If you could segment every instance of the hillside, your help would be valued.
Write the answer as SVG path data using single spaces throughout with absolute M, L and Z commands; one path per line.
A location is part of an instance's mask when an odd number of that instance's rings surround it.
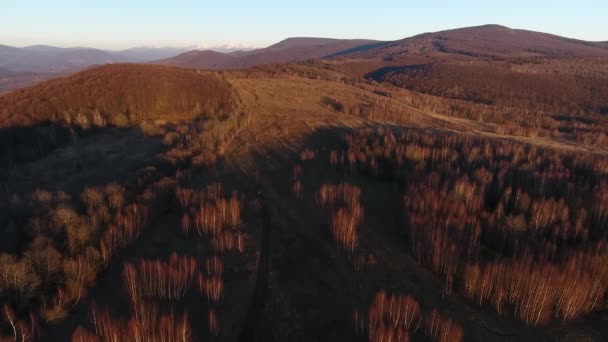
M 363 46 L 368 46 L 372 44 L 378 43 L 377 41 L 356 39 L 350 40 L 335 39 L 315 38 L 289 38 L 267 48 L 253 51 L 241 58 L 241 59 L 230 64 L 230 67 L 237 68 L 266 64 L 292 62 L 321 58 L 335 54 L 344 51 Z
M 115 64 L 95 68 L 66 77 L 52 80 L 0 96 L 0 127 L 31 125 L 47 121 L 64 121 L 71 122 L 77 120 L 89 121 L 98 120 L 110 124 L 123 125 L 128 122 L 148 119 L 160 119 L 170 116 L 187 114 L 192 116 L 203 114 L 204 109 L 216 112 L 230 109 L 228 103 L 231 95 L 229 87 L 214 75 L 204 74 L 162 66 Z
M 230 85 L 215 75 L 161 66 L 121 64 L 114 64 L 90 69 L 67 77 L 55 79 L 0 95 L 0 164 L 9 167 L 13 164 L 37 159 L 60 147 L 73 142 L 80 132 L 103 130 L 107 127 L 136 128 L 143 124 L 157 120 L 172 122 L 183 120 L 217 120 L 221 118 L 222 124 L 216 124 L 219 136 L 197 142 L 205 148 L 210 148 L 230 137 L 238 127 L 241 118 L 244 114 Z
M 508 63 L 492 63 L 484 62 L 454 63 L 444 62 L 400 67 L 388 67 L 375 70 L 367 74 L 369 78 L 379 82 L 388 82 L 394 85 L 416 91 L 443 97 L 459 99 L 476 103 L 494 104 L 505 107 L 526 108 L 556 114 L 589 112 L 603 114 L 608 113 L 608 98 L 603 95 L 608 94 L 608 76 L 600 74 L 601 69 L 595 69 L 595 74 L 589 75 L 573 74 L 561 71 L 552 72 L 539 70 L 542 66 L 531 64 L 518 66 Z M 584 68 L 586 61 L 580 60 L 579 62 L 561 61 L 562 67 L 572 66 Z M 604 61 L 601 68 L 608 68 L 608 62 Z
M 460 55 L 470 57 L 503 58 L 508 57 L 531 57 L 540 56 L 559 57 L 608 56 L 608 49 L 602 44 L 566 38 L 554 35 L 538 32 L 514 29 L 497 25 L 485 25 L 423 34 L 397 41 L 386 43 L 385 45 L 354 53 L 348 56 L 352 58 L 391 58 L 396 59 L 411 54 L 431 54 L 440 56 L 451 55 Z
M 327 61 L 330 68 L 379 82 L 384 82 L 418 92 L 477 103 L 490 104 L 557 115 L 590 113 L 603 114 L 608 111 L 608 101 L 604 95 L 608 92 L 608 50 L 599 43 L 581 41 L 548 34 L 523 30 L 517 30 L 495 25 L 474 27 L 423 34 L 363 50 L 337 56 Z
M 209 50 L 205 50 L 201 51 L 197 50 L 192 50 L 167 59 L 156 61 L 152 63 L 156 64 L 165 65 L 185 68 L 198 69 L 219 69 L 224 67 L 238 58 L 233 55 Z
M 358 47 L 365 46 L 378 42 L 369 40 L 349 40 L 318 38 L 302 38 L 289 38 L 266 48 L 242 52 L 224 54 L 211 51 L 193 51 L 171 58 L 154 62 L 156 64 L 170 65 L 185 68 L 210 69 L 230 69 L 243 68 L 258 65 L 277 63 L 286 63 L 321 58 Z

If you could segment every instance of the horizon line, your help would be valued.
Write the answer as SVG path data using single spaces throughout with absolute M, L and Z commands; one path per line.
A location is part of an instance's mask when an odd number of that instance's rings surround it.
M 178 45 L 156 45 L 152 43 L 148 44 L 144 43 L 131 45 L 124 48 L 105 48 L 89 45 L 70 45 L 46 43 L 21 45 L 5 44 L 0 43 L 0 46 L 4 46 L 16 48 L 47 47 L 70 49 L 91 49 L 109 52 L 120 52 L 133 49 L 145 48 L 156 49 L 190 49 L 187 51 L 192 51 L 196 50 L 203 51 L 207 50 L 216 51 L 215 49 L 224 50 L 235 50 L 233 51 L 264 49 L 289 39 L 305 38 L 310 39 L 360 40 L 374 40 L 378 42 L 384 42 L 388 43 L 410 38 L 425 34 L 437 33 L 461 29 L 474 28 L 478 28 L 490 26 L 496 26 L 506 28 L 512 30 L 526 31 L 547 34 L 568 39 L 592 43 L 608 43 L 608 38 L 600 40 L 588 40 L 544 31 L 540 31 L 523 28 L 514 28 L 499 24 L 483 24 L 479 25 L 454 27 L 433 31 L 427 31 L 396 39 L 361 38 L 351 38 L 299 35 L 289 36 L 267 45 L 261 44 L 257 44 L 222 42 L 204 43 L 206 42 Z M 204 44 L 209 46 L 203 48 Z

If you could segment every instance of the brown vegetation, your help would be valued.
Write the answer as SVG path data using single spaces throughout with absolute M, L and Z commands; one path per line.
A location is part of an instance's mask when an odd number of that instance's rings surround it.
M 177 188 L 176 193 L 177 198 L 184 212 L 181 221 L 182 229 L 185 233 L 196 232 L 199 236 L 209 238 L 217 252 L 225 252 L 236 251 L 241 253 L 244 251 L 246 235 L 240 230 L 242 226 L 241 210 L 242 210 L 241 198 L 235 192 L 229 197 L 223 197 L 221 187 L 218 183 L 209 186 L 204 190 L 199 192 L 186 188 Z
M 316 152 L 310 149 L 304 149 L 300 154 L 302 162 L 303 161 L 311 160 L 315 158 Z
M 443 316 L 437 310 L 433 310 L 427 317 L 425 321 L 425 333 L 431 340 L 439 342 L 459 342 L 463 340 L 463 332 L 461 327 L 456 323 L 450 319 Z
M 195 72 L 159 66 L 143 65 L 108 65 L 81 72 L 68 77 L 49 81 L 0 96 L 0 126 L 7 127 L 49 121 L 61 121 L 84 128 L 109 124 L 121 126 L 129 123 L 145 120 L 166 118 L 177 115 L 192 117 L 202 114 L 214 115 L 232 111 L 236 102 L 231 102 L 232 91 L 222 80 L 211 74 L 199 74 Z M 140 87 L 145 83 L 148 87 Z
M 354 318 L 357 335 L 365 335 L 370 342 L 382 342 L 395 341 L 404 342 L 408 341 L 420 331 L 432 341 L 443 342 L 458 342 L 463 340 L 463 330 L 456 322 L 443 316 L 436 309 L 427 315 L 423 315 L 419 303 L 409 295 L 387 295 L 385 291 L 381 289 L 375 296 L 366 313 L 355 311 Z
M 210 309 L 208 313 L 208 323 L 209 329 L 212 334 L 216 336 L 219 335 L 220 331 L 220 323 L 219 319 L 217 315 L 213 309 Z
M 10 306 L 5 304 L 1 309 L 2 313 L 0 316 L 7 322 L 10 327 L 12 333 L 11 338 L 7 338 L 6 341 L 19 341 L 24 342 L 33 340 L 35 337 L 37 332 L 36 319 L 33 314 L 30 314 L 29 320 L 19 320 L 16 314 Z M 0 339 L 5 340 L 5 337 L 0 336 Z
M 197 264 L 195 259 L 190 257 L 183 257 L 173 253 L 167 263 L 159 261 L 143 260 L 136 265 L 128 263 L 124 265 L 123 277 L 131 300 L 135 303 L 139 303 L 142 299 L 151 298 L 161 298 L 171 300 L 179 300 L 185 295 L 196 276 L 197 272 Z
M 491 106 L 495 108 L 516 109 L 523 115 L 534 118 L 534 113 L 545 113 L 546 116 L 564 114 L 583 116 L 589 120 L 588 124 L 579 126 L 593 128 L 592 123 L 601 118 L 590 114 L 599 114 L 608 103 L 605 98 L 600 95 L 608 90 L 608 79 L 592 76 L 584 78 L 575 75 L 531 72 L 527 73 L 516 72 L 499 63 L 478 62 L 476 63 L 448 63 L 420 65 L 392 69 L 382 73 L 378 72 L 373 77 L 377 80 L 418 92 L 450 99 L 457 99 Z M 506 123 L 506 116 L 501 119 L 499 115 L 491 115 L 477 111 L 470 114 L 472 118 L 499 123 Z M 551 122 L 550 117 L 542 121 L 535 117 L 537 123 Z M 558 127 L 560 122 L 553 122 L 553 126 Z
M 137 127 L 147 135 L 156 136 L 164 135 L 166 145 L 171 149 L 162 156 L 174 164 L 185 159 L 197 166 L 211 166 L 225 148 L 251 121 L 251 116 L 245 112 L 236 93 L 226 81 L 216 75 L 158 66 L 130 65 L 109 65 L 88 70 L 63 79 L 57 79 L 0 96 L 0 160 L 6 165 L 37 159 L 57 148 L 73 142 L 81 135 L 89 135 L 108 127 Z M 142 88 L 141 84 L 149 85 Z
M 606 293 L 605 240 L 607 236 L 603 202 L 588 202 L 599 196 L 608 167 L 605 158 L 535 148 L 515 143 L 448 134 L 443 135 L 404 131 L 396 135 L 392 130 L 363 131 L 346 137 L 347 149 L 341 152 L 335 151 L 330 154 L 331 163 L 347 169 L 383 179 L 391 179 L 405 185 L 404 201 L 410 250 L 417 260 L 443 276 L 446 292 L 451 292 L 458 280 L 462 281 L 465 293 L 482 304 L 489 303 L 501 314 L 512 314 L 531 325 L 543 324 L 555 317 L 566 322 L 598 308 Z M 332 197 L 326 194 L 320 203 L 331 202 Z
M 91 313 L 91 320 L 93 321 L 95 329 L 95 334 L 100 340 L 118 342 L 125 341 L 157 341 L 170 342 L 177 341 L 186 342 L 192 340 L 192 335 L 189 320 L 187 315 L 161 314 L 155 305 L 141 303 L 133 305 L 133 312 L 129 320 L 112 318 L 107 311 L 94 308 Z M 81 330 L 76 332 L 77 335 L 73 338 L 83 338 L 83 334 L 90 339 L 91 333 L 85 333 Z
M 338 185 L 326 184 L 322 185 L 318 195 L 318 200 L 321 207 L 333 209 L 330 224 L 331 232 L 333 237 L 340 246 L 353 253 L 358 244 L 358 227 L 363 219 L 363 208 L 360 203 L 359 199 L 361 192 L 359 188 L 351 185 L 342 183 Z
M 145 208 L 134 204 L 127 207 L 125 214 L 117 217 L 115 223 L 109 226 L 102 236 L 100 243 L 100 249 L 103 260 L 106 265 L 110 261 L 113 254 L 138 238 L 145 226 L 145 222 L 147 214 Z
M 333 214 L 331 218 L 331 230 L 333 237 L 342 247 L 351 252 L 354 251 L 358 244 L 358 234 L 357 229 L 363 217 L 363 210 L 361 206 L 357 206 L 351 209 L 347 208 L 338 208 Z
M 16 307 L 15 326 L 22 330 L 22 335 L 33 334 L 35 330 L 46 328 L 50 323 L 61 323 L 70 312 L 72 307 L 83 302 L 90 288 L 96 284 L 99 273 L 108 266 L 112 256 L 131 243 L 142 233 L 150 218 L 155 218 L 147 211 L 162 201 L 162 185 L 154 182 L 139 202 L 132 202 L 131 197 L 121 185 L 111 183 L 104 187 L 90 187 L 83 190 L 80 195 L 74 197 L 62 192 L 53 193 L 40 190 L 20 196 L 14 196 L 11 203 L 13 210 L 13 219 L 23 223 L 24 230 L 15 242 L 16 246 L 23 245 L 20 257 L 0 252 L 0 300 Z M 0 329 L 4 329 L 4 324 L 0 324 Z
M 303 198 L 303 186 L 300 180 L 298 179 L 292 182 L 292 192 L 296 198 L 301 199 Z
M 545 323 L 555 317 L 565 322 L 579 317 L 601 307 L 601 302 L 606 295 L 608 276 L 608 267 L 605 262 L 605 257 L 587 253 L 581 253 L 567 259 L 563 264 L 542 263 L 524 259 L 520 261 L 488 263 L 481 271 L 478 265 L 466 266 L 463 278 L 466 294 L 480 304 L 489 303 L 501 314 L 510 309 L 520 319 L 531 325 L 537 325 Z

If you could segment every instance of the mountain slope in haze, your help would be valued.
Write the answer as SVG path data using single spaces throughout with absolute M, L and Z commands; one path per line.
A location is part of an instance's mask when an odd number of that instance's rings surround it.
M 543 56 L 557 57 L 574 56 L 608 56 L 608 51 L 606 44 L 585 41 L 567 38 L 545 33 L 510 28 L 497 25 L 485 25 L 483 26 L 471 27 L 423 34 L 401 40 L 387 43 L 381 46 L 349 54 L 348 57 L 355 58 L 398 58 L 413 54 L 453 54 L 474 57 L 520 57 Z
M 229 54 L 208 50 L 193 50 L 178 55 L 174 57 L 154 62 L 152 63 L 163 65 L 179 67 L 199 69 L 210 69 L 221 68 L 230 63 L 238 57 Z
M 146 62 L 175 56 L 187 51 L 187 48 L 165 48 L 139 47 L 117 51 L 113 51 L 78 47 L 66 48 L 44 45 L 37 45 L 20 48 L 4 45 L 0 45 L 0 68 L 8 69 L 12 71 L 43 72 L 58 72 L 75 71 L 93 65 L 112 63 L 137 62 Z
M 361 46 L 377 43 L 378 41 L 358 39 L 352 40 L 321 38 L 296 37 L 298 38 L 289 38 L 266 48 L 249 51 L 224 54 L 211 51 L 193 51 L 171 58 L 154 62 L 155 64 L 159 64 L 175 66 L 186 68 L 202 68 L 217 69 L 224 68 L 228 69 L 241 68 L 257 65 L 276 63 L 286 63 L 321 58 Z
M 4 46 L 0 47 L 0 67 L 14 71 L 41 72 L 47 73 L 75 71 L 92 65 L 123 62 L 134 62 L 138 60 L 128 57 L 115 54 L 102 50 L 87 48 L 62 48 L 49 46 L 37 45 L 34 46 L 19 48 Z
M 37 45 L 20 48 L 4 45 L 0 45 L 0 93 L 41 81 L 79 71 L 87 67 L 104 64 L 145 62 L 174 56 L 189 50 L 185 48 L 162 48 L 140 47 L 117 51 L 108 51 L 90 48 L 64 48 L 45 45 Z
M 27 71 L 12 71 L 4 68 L 0 68 L 0 94 L 11 90 L 17 88 L 21 87 L 37 82 L 47 80 L 53 78 L 58 77 L 62 74 L 52 73 L 29 72 Z
M 153 47 L 137 47 L 113 52 L 113 54 L 124 57 L 131 58 L 138 61 L 144 62 L 168 58 L 175 56 L 188 51 L 188 49 L 179 47 L 178 48 L 168 47 L 161 47 L 157 48 Z
M 355 39 L 351 40 L 322 38 L 295 37 L 297 38 L 289 38 L 264 49 L 256 50 L 249 53 L 241 59 L 236 62 L 231 64 L 230 67 L 246 67 L 264 64 L 293 62 L 326 57 L 343 51 L 352 49 L 361 46 L 379 43 L 374 40 Z

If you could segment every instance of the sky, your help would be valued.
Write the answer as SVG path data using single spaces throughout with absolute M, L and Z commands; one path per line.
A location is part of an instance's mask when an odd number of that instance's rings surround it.
M 544 32 L 591 41 L 608 41 L 608 0 L 525 0 L 496 1 L 492 0 L 412 1 L 352 0 L 324 1 L 312 0 L 300 1 L 224 0 L 206 1 L 169 0 L 165 1 L 147 0 L 0 0 L 0 44 L 22 47 L 39 44 L 67 47 L 82 46 L 116 50 L 137 46 L 206 47 L 228 47 L 247 48 L 267 46 L 289 37 L 362 38 L 384 40 L 397 40 L 421 33 L 461 27 L 492 24 Z

